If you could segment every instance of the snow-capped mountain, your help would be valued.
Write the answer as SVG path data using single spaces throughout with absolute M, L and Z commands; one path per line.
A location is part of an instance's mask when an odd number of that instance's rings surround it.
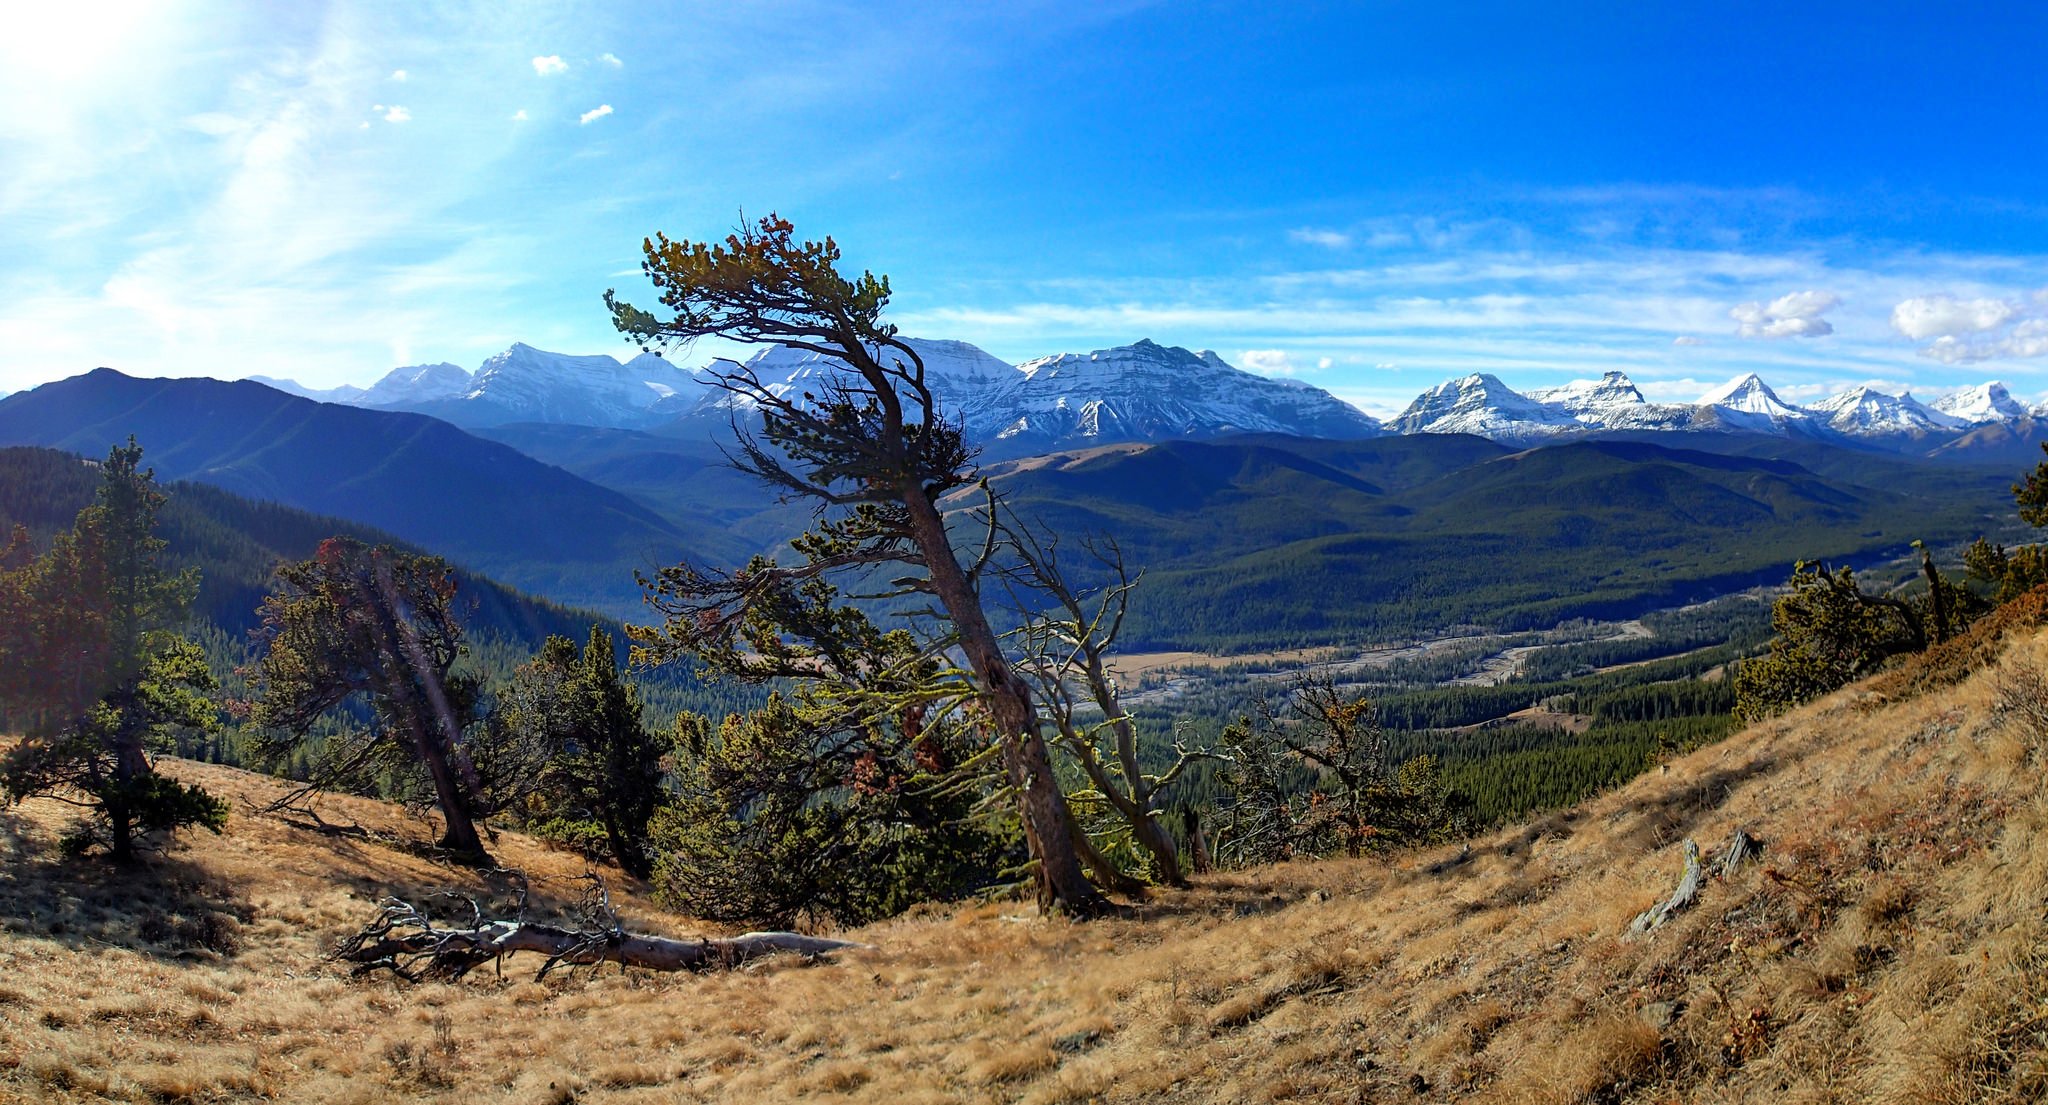
M 1294 380 L 1269 378 L 1235 368 L 1213 352 L 1163 346 L 1148 340 L 1108 349 L 1043 357 L 1017 366 L 1011 380 L 961 402 L 969 437 L 998 445 L 1005 451 L 1171 438 L 1203 438 L 1233 433 L 1262 432 L 1329 438 L 1367 438 L 1384 432 L 1376 420 L 1320 388 Z
M 1763 433 L 1783 433 L 1789 428 L 1810 424 L 1815 417 L 1804 409 L 1785 402 L 1756 374 L 1750 373 L 1732 380 L 1702 397 L 1695 405 L 1716 418 L 1728 428 Z
M 1909 394 L 1893 396 L 1865 386 L 1846 390 L 1816 404 L 1810 410 L 1836 432 L 1858 436 L 1919 435 L 1956 430 L 1968 424 L 1962 420 L 1921 403 Z
M 928 386 L 938 395 L 942 410 L 955 414 L 988 391 L 1018 378 L 1017 368 L 965 341 L 903 338 L 922 361 Z M 781 345 L 763 346 L 743 362 L 719 361 L 708 367 L 708 372 L 747 372 L 780 398 L 823 386 L 834 377 L 850 371 L 843 361 L 814 352 Z M 690 409 L 674 408 L 678 414 L 709 408 L 728 409 L 740 401 L 729 392 L 714 391 L 698 396 Z
M 645 427 L 672 418 L 676 404 L 693 405 L 706 389 L 692 374 L 653 354 L 645 352 L 623 363 L 608 355 L 572 355 L 549 352 L 517 343 L 484 361 L 474 374 L 448 363 L 394 369 L 370 389 L 355 398 L 337 400 L 361 406 L 405 410 L 433 415 L 462 426 L 481 427 L 517 422 L 563 423 L 619 428 Z
M 1421 394 L 1388 428 L 1401 433 L 1471 433 L 1509 444 L 1530 444 L 1579 433 L 1647 431 L 1734 432 L 1891 440 L 1891 444 L 1938 435 L 1951 435 L 1988 422 L 2010 422 L 2030 416 L 1997 382 L 1961 391 L 1930 407 L 1909 395 L 1894 396 L 1865 387 L 1853 388 L 1808 408 L 1787 402 L 1754 373 L 1737 377 L 1691 404 L 1648 403 L 1624 373 L 1609 372 L 1597 380 L 1579 380 L 1560 386 L 1518 393 L 1491 375 L 1478 374 L 1446 382 Z
M 1502 441 L 1523 442 L 1587 431 L 1589 425 L 1564 408 L 1518 393 L 1490 374 L 1477 374 L 1442 383 L 1418 396 L 1402 414 L 1386 425 L 1398 433 L 1467 433 Z
M 393 368 L 369 388 L 350 402 L 354 405 L 377 407 L 398 407 L 459 397 L 471 386 L 472 374 L 453 363 L 441 363 Z
M 1865 387 L 1850 389 L 1807 408 L 1787 402 L 1755 373 L 1741 375 L 1691 403 L 1650 403 L 1624 372 L 1519 393 L 1492 374 L 1477 373 L 1430 388 L 1386 426 L 1318 387 L 1238 370 L 1215 353 L 1164 346 L 1148 339 L 1108 349 L 1048 356 L 1013 366 L 967 342 L 909 338 L 947 415 L 962 421 L 971 440 L 996 453 L 1015 455 L 1077 445 L 1210 437 L 1249 432 L 1355 439 L 1389 433 L 1469 433 L 1520 446 L 1585 434 L 1625 432 L 1736 432 L 1865 439 L 1891 447 L 1996 423 L 2048 418 L 2048 405 L 2030 412 L 1996 380 L 1947 395 L 1931 404 Z M 762 346 L 741 363 L 722 361 L 692 373 L 650 353 L 622 362 L 612 357 L 556 354 L 517 343 L 471 372 L 447 363 L 394 368 L 370 388 L 310 389 L 289 379 L 253 378 L 280 390 L 329 402 L 418 411 L 474 428 L 530 421 L 644 430 L 668 425 L 682 434 L 726 433 L 736 399 L 709 382 L 716 372 L 745 370 L 782 396 L 815 391 L 845 367 L 834 358 L 785 346 Z
M 1939 399 L 1933 405 L 1934 409 L 1970 425 L 2013 420 L 2029 416 L 2027 408 L 2012 398 L 2005 384 L 1998 381 L 1992 381 L 1955 392 Z
M 1597 380 L 1576 380 L 1558 387 L 1533 390 L 1527 393 L 1528 398 L 1563 411 L 1589 427 L 1612 430 L 1674 430 L 1691 428 L 1698 414 L 1693 408 L 1683 405 L 1649 403 L 1625 373 L 1610 370 Z
M 338 403 L 352 403 L 366 393 L 366 389 L 352 385 L 343 385 L 326 389 L 310 388 L 292 379 L 278 378 L 261 375 L 251 375 L 248 379 L 290 394 L 319 401 Z
M 644 353 L 623 364 L 608 355 L 577 356 L 543 351 L 524 344 L 517 344 L 485 361 L 456 402 L 464 409 L 450 420 L 478 425 L 519 421 L 618 427 L 648 424 L 661 416 L 650 411 L 663 401 L 702 392 L 702 385 L 688 373 L 656 355 Z M 458 413 L 444 406 L 451 416 Z

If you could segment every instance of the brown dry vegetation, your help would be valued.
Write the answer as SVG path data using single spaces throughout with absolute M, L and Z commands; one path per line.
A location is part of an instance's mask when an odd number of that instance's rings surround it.
M 2048 638 L 2025 638 L 1992 669 L 1903 702 L 1857 687 L 1701 751 L 1582 807 L 1475 841 L 1471 861 L 1431 875 L 1428 857 L 1295 864 L 1216 877 L 1115 920 L 1079 925 L 1036 919 L 1016 905 L 932 908 L 860 931 L 876 947 L 818 965 L 771 961 L 750 972 L 673 977 L 606 972 L 537 982 L 513 970 L 448 986 L 353 980 L 320 960 L 321 944 L 364 919 L 368 901 L 388 891 L 421 896 L 465 877 L 383 845 L 334 839 L 253 815 L 153 865 L 137 888 L 104 889 L 101 872 L 68 873 L 51 862 L 62 809 L 33 802 L 0 815 L 9 864 L 0 878 L 0 1100 L 42 1101 L 983 1102 L 1153 1101 L 1800 1102 L 2040 1101 L 2048 1087 L 2048 794 L 2040 777 L 2044 711 L 2023 708 L 2048 690 L 2024 665 L 2048 666 Z M 1716 851 L 1739 825 L 1767 841 L 1763 861 L 1704 889 L 1699 906 L 1644 940 L 1619 937 L 1631 917 L 1669 891 L 1687 835 Z M 542 873 L 573 874 L 574 864 L 512 837 L 495 846 L 502 858 Z M 220 769 L 176 764 L 177 773 L 252 799 L 274 784 Z M 391 830 L 405 827 L 375 803 L 333 801 L 328 809 Z M 628 894 L 626 911 L 645 928 L 689 930 Z

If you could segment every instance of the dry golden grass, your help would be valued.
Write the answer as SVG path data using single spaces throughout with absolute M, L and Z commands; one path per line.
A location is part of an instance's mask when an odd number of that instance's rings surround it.
M 361 922 L 376 897 L 475 885 L 473 878 L 387 846 L 333 838 L 245 813 L 222 839 L 202 836 L 124 885 L 51 860 L 67 809 L 35 802 L 1 813 L 0 1101 L 890 1102 L 1415 1101 L 1534 1102 L 2031 1102 L 2048 1095 L 2048 799 L 2040 762 L 2048 740 L 2010 700 L 2029 688 L 2022 662 L 2048 668 L 2048 639 L 2015 644 L 2001 667 L 1907 701 L 1857 688 L 1738 735 L 1580 807 L 1474 841 L 1473 861 L 1432 876 L 1429 856 L 1303 863 L 1217 876 L 1102 923 L 1071 925 L 1007 904 L 931 909 L 859 931 L 874 948 L 814 966 L 785 961 L 730 974 L 672 977 L 606 972 L 535 983 L 515 965 L 452 986 L 351 979 L 321 960 L 322 945 Z M 1705 887 L 1699 906 L 1644 940 L 1620 938 L 1631 916 L 1670 891 L 1688 835 L 1712 855 L 1740 825 L 1767 842 L 1763 861 Z M 252 802 L 274 791 L 268 779 L 179 763 L 175 773 Z M 575 862 L 507 835 L 500 858 L 543 875 L 574 874 Z M 327 816 L 424 836 L 384 806 L 334 799 Z M 636 926 L 674 933 L 695 931 L 625 886 L 619 900 Z

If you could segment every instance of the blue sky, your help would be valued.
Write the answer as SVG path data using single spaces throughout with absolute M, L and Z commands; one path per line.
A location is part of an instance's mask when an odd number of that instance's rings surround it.
M 905 332 L 966 339 L 1010 360 L 1152 338 L 1308 380 L 1384 414 L 1444 377 L 1488 370 L 1525 389 L 1621 368 L 1655 398 L 1685 399 L 1751 369 L 1800 401 L 1861 381 L 1927 394 L 1997 376 L 2030 398 L 2048 394 L 2047 5 L 1870 4 L 814 4 L 748 0 L 668 5 L 107 3 L 17 11 L 0 43 L 0 391 L 110 365 L 138 375 L 289 375 L 309 384 L 367 383 L 395 364 L 448 360 L 471 367 L 515 340 L 566 352 L 630 352 L 608 329 L 601 292 L 649 299 L 636 269 L 642 237 L 721 235 L 747 213 L 778 211 L 894 280 Z

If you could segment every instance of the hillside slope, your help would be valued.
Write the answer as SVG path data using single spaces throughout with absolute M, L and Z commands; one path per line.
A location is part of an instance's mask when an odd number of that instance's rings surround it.
M 1266 436 L 1076 451 L 990 466 L 1017 512 L 1072 538 L 1112 534 L 1130 564 L 1149 573 L 1134 599 L 1124 638 L 1133 648 L 1253 649 L 1378 639 L 1434 632 L 1465 622 L 1512 630 L 1546 628 L 1573 618 L 1617 618 L 1783 579 L 1790 563 L 1806 558 L 1864 563 L 1901 553 L 1916 538 L 1942 550 L 1994 529 L 2009 497 L 2010 475 L 1929 467 L 1814 445 L 1804 452 L 1838 470 L 1824 475 L 1795 460 L 1716 453 L 1634 441 L 1575 441 L 1517 452 L 1466 435 L 1415 435 L 1346 444 Z M 948 506 L 969 510 L 977 500 L 957 491 Z
M 1997 666 L 1953 688 L 1892 702 L 1867 683 L 1690 755 L 1584 806 L 1476 840 L 1466 863 L 1441 865 L 1449 854 L 1287 865 L 1209 878 L 1112 920 L 1084 925 L 1030 918 L 1016 905 L 935 908 L 858 932 L 875 947 L 823 964 L 691 977 L 604 974 L 535 982 L 515 963 L 453 986 L 351 980 L 319 958 L 324 943 L 363 920 L 380 894 L 419 897 L 470 878 L 375 844 L 338 840 L 241 812 L 223 842 L 204 838 L 150 867 L 134 900 L 54 861 L 54 836 L 69 810 L 41 801 L 1 811 L 0 1100 L 1085 1102 L 1089 1101 L 1861 1102 L 2036 1101 L 2048 1087 L 2048 801 L 2038 764 L 2048 741 L 2048 638 L 2025 638 Z M 1739 826 L 1767 841 L 1763 861 L 1706 884 L 1698 907 L 1644 939 L 1623 938 L 1630 917 L 1670 892 L 1684 838 L 1716 851 Z M 327 819 L 425 835 L 374 802 L 332 800 Z M 276 784 L 215 768 L 173 763 L 174 772 L 251 800 Z M 571 866 L 511 836 L 499 853 L 539 874 L 569 875 Z M 620 899 L 634 924 L 687 933 L 626 887 Z
M 687 535 L 625 495 L 423 415 L 319 403 L 247 381 L 228 383 L 204 379 L 138 379 L 101 369 L 0 400 L 0 444 L 49 446 L 95 458 L 133 434 L 161 479 L 203 482 L 244 496 L 353 520 L 397 536 L 530 592 L 623 615 L 638 607 L 632 571 L 670 564 L 686 556 Z

